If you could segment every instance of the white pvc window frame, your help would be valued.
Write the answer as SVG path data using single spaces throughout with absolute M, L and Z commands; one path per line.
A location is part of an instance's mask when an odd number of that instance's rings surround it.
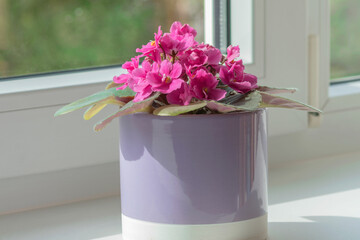
M 325 113 L 329 113 L 343 111 L 352 111 L 360 108 L 360 81 L 356 81 L 332 84 L 331 85 L 330 72 L 330 0 L 311 0 L 308 5 L 309 18 L 308 21 L 309 35 L 316 39 L 316 43 L 311 46 L 311 42 L 309 42 L 310 46 L 316 53 L 312 55 L 315 59 L 310 58 L 309 70 L 312 72 L 315 77 L 309 84 L 309 90 L 314 92 L 309 97 L 309 103 L 318 103 L 317 107 L 321 108 Z
M 244 61 L 247 71 L 252 73 L 260 78 L 264 78 L 265 74 L 264 67 L 265 69 L 265 27 L 265 0 L 229 0 L 228 3 L 230 7 L 230 19 L 228 17 L 231 34 L 228 35 L 232 36 L 228 40 L 229 44 L 240 46 L 241 56 L 245 61 Z M 215 5 L 213 0 L 204 0 L 205 11 L 205 42 L 210 44 L 215 45 L 215 22 L 220 20 L 213 14 L 215 11 Z
M 112 81 L 112 76 L 126 72 L 120 67 L 110 67 L 99 69 L 91 69 L 79 71 L 58 73 L 19 77 L 14 78 L 4 81 L 0 81 L 0 101 L 5 104 L 0 104 L 0 113 L 9 111 L 65 104 L 81 97 L 86 96 L 91 90 L 95 90 L 97 86 L 102 86 L 107 82 Z M 253 61 L 246 65 L 247 71 L 258 76 L 260 78 L 264 78 L 264 0 L 229 0 L 232 7 L 231 22 L 233 22 L 231 30 L 235 29 L 239 22 L 245 25 L 253 26 L 253 30 L 251 38 L 253 49 L 247 51 L 252 53 Z M 204 0 L 205 29 L 205 42 L 213 44 L 215 31 L 214 30 L 214 0 Z M 243 10 L 249 12 L 247 19 L 252 18 L 252 24 L 247 23 L 239 14 L 235 14 L 239 6 L 239 2 L 247 2 L 247 7 Z M 237 31 L 236 34 L 231 34 L 231 44 L 234 45 L 241 42 L 242 36 L 238 34 L 242 32 Z M 27 101 L 13 101 L 18 98 L 19 94 Z M 44 100 L 50 90 L 52 93 L 52 98 Z M 77 91 L 70 89 L 75 87 Z M 78 93 L 84 91 L 84 95 Z
M 99 134 L 95 135 L 91 131 L 92 124 L 82 121 L 80 112 L 63 116 L 55 120 L 51 117 L 60 106 L 100 90 L 117 74 L 121 73 L 121 69 L 111 68 L 68 73 L 22 78 L 0 83 L 0 122 L 2 127 L 2 138 L 0 138 L 1 154 L 0 181 L 6 181 L 11 178 L 17 183 L 19 177 L 28 176 L 31 180 L 46 172 L 41 182 L 47 182 L 47 179 L 55 178 L 60 170 L 82 168 L 88 166 L 98 166 L 109 162 L 113 163 L 118 160 L 117 144 L 118 134 L 116 121 Z M 275 86 L 299 87 L 300 91 L 294 97 L 300 100 L 307 101 L 309 86 L 306 69 L 309 48 L 305 44 L 310 34 L 318 37 L 314 45 L 318 52 L 311 61 L 315 62 L 315 68 L 310 69 L 319 86 L 315 98 L 320 99 L 320 106 L 325 112 L 326 124 L 322 125 L 322 131 L 308 130 L 306 113 L 287 110 L 277 110 L 276 114 L 269 113 L 270 130 L 278 134 L 294 132 L 290 135 L 284 135 L 280 137 L 270 137 L 272 156 L 278 156 L 275 161 L 282 161 L 310 150 L 302 147 L 308 142 L 314 143 L 310 148 L 315 148 L 315 142 L 310 137 L 326 133 L 321 140 L 322 145 L 318 146 L 323 154 L 340 152 L 341 145 L 333 151 L 329 151 L 328 143 L 331 137 L 337 138 L 339 136 L 332 136 L 330 120 L 337 122 L 343 114 L 326 114 L 338 111 L 347 111 L 345 117 L 350 118 L 353 124 L 348 126 L 339 122 L 342 132 L 348 132 L 341 140 L 342 144 L 358 142 L 358 135 L 350 134 L 357 130 L 360 103 L 360 86 L 349 83 L 342 85 L 342 91 L 339 85 L 331 86 L 329 95 L 329 79 L 325 75 L 329 74 L 328 49 L 328 14 L 326 10 L 328 0 L 291 1 L 287 0 L 254 0 L 254 63 L 246 66 L 248 72 L 260 71 L 260 83 Z M 207 38 L 214 32 L 211 26 L 211 4 L 205 4 L 205 30 Z M 43 196 L 39 194 L 30 199 L 41 207 Z M 66 193 L 68 201 L 73 200 L 77 192 Z M 296 145 L 297 153 L 287 150 L 288 145 Z M 81 171 L 74 179 L 86 179 Z M 107 171 L 100 171 L 101 178 L 105 180 Z M 64 200 L 60 198 L 52 199 L 50 204 Z M 312 16 L 305 25 L 308 13 Z M 315 3 L 311 11 L 305 9 Z M 290 60 L 283 57 L 291 54 Z M 283 39 L 289 34 L 289 41 Z M 295 67 L 291 61 L 297 60 Z M 21 180 L 17 186 L 23 186 Z M 346 88 L 353 91 L 346 93 Z M 356 108 L 358 115 L 354 115 Z M 258 39 L 257 34 L 263 37 Z M 357 88 L 359 92 L 354 92 Z

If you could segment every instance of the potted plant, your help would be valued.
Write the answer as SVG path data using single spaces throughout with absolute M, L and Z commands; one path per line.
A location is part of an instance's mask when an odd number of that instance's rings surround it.
M 246 73 L 238 46 L 228 46 L 226 55 L 212 45 L 195 42 L 196 30 L 188 25 L 174 22 L 169 33 L 162 33 L 160 26 L 153 40 L 135 51 L 141 53 L 122 65 L 128 72 L 115 77 L 105 90 L 67 105 L 56 112 L 55 117 L 84 107 L 89 107 L 84 115 L 84 119 L 90 119 L 108 104 L 119 105 L 119 110 L 94 126 L 98 132 L 114 119 L 119 117 L 120 131 L 120 166 L 123 236 L 124 240 L 173 240 L 222 239 L 226 240 L 265 239 L 267 235 L 267 146 L 266 115 L 265 108 L 270 107 L 288 108 L 316 112 L 320 110 L 299 102 L 273 94 L 295 92 L 293 88 L 275 88 L 258 85 L 256 76 Z

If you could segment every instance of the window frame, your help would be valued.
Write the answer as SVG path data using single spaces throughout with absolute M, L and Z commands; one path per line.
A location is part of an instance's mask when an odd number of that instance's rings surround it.
M 252 6 L 253 10 L 252 17 L 252 29 L 253 27 L 252 39 L 253 43 L 252 44 L 253 47 L 252 52 L 253 56 L 252 57 L 252 63 L 245 64 L 247 71 L 255 75 L 260 79 L 263 79 L 265 76 L 265 0 L 252 0 Z M 232 21 L 236 21 L 241 22 L 241 15 L 232 16 Z M 237 5 L 239 0 L 231 0 L 230 4 L 234 5 L 236 1 Z M 239 37 L 232 35 L 232 39 L 236 42 Z
M 0 112 L 10 111 L 33 108 L 46 107 L 64 104 L 68 103 L 80 98 L 101 90 L 101 88 L 95 89 L 95 85 L 100 86 L 106 82 L 110 82 L 113 76 L 124 72 L 119 68 L 108 68 L 110 69 L 87 70 L 71 73 L 61 73 L 30 77 L 25 77 L 10 81 L 0 82 L 0 89 L 7 89 L 7 92 L 0 93 L 0 100 L 7 103 L 0 108 Z M 300 77 L 296 78 L 292 78 L 290 73 L 291 69 L 287 71 L 288 79 L 275 78 L 276 75 L 282 74 L 279 67 L 272 64 L 270 56 L 277 53 L 273 50 L 279 47 L 283 47 L 284 43 L 280 37 L 274 35 L 292 29 L 283 24 L 280 29 L 276 29 L 271 25 L 266 22 L 270 19 L 267 15 L 270 9 L 274 19 L 272 19 L 276 25 L 282 22 L 274 13 L 279 5 L 285 5 L 291 7 L 293 12 L 297 12 L 297 9 L 291 6 L 291 3 L 282 0 L 273 4 L 269 4 L 264 0 L 253 0 L 253 22 L 254 30 L 253 35 L 254 44 L 253 42 L 254 49 L 253 64 L 246 64 L 246 71 L 258 76 L 260 85 L 297 87 L 303 91 L 296 95 L 297 99 L 305 102 L 307 101 L 306 84 L 300 81 Z M 279 110 L 270 110 L 271 119 L 270 124 L 270 135 L 286 134 L 292 132 L 301 131 L 307 128 L 307 117 L 305 113 L 294 112 L 281 114 L 275 113 Z M 211 44 L 214 39 L 214 0 L 204 0 L 205 30 L 205 40 Z M 294 51 L 292 57 L 302 59 L 306 57 L 303 52 L 307 50 L 303 40 L 299 41 L 301 49 Z M 305 3 L 297 3 L 301 8 L 301 13 L 296 16 L 305 16 Z M 26 101 L 16 101 L 20 95 Z M 267 39 L 274 30 L 272 41 Z M 299 25 L 305 32 L 305 25 L 301 23 Z M 283 126 L 286 121 L 292 124 Z M 274 48 L 267 45 L 276 44 Z M 293 32 L 299 36 L 298 30 Z M 51 94 L 51 99 L 45 98 Z M 293 16 L 286 12 L 289 17 Z M 289 49 L 291 44 L 287 44 Z M 292 21 L 296 23 L 296 19 Z M 297 38 L 293 38 L 296 42 Z
M 309 35 L 318 35 L 317 52 L 314 59 L 316 68 L 310 68 L 308 72 L 315 71 L 317 90 L 314 96 L 319 102 L 320 108 L 324 110 L 323 122 L 317 120 L 318 128 L 308 128 L 307 113 L 288 110 L 276 110 L 274 114 L 270 112 L 269 125 L 276 133 L 269 137 L 269 160 L 272 165 L 292 160 L 301 160 L 335 154 L 341 154 L 345 151 L 358 151 L 358 138 L 360 131 L 356 126 L 360 115 L 360 86 L 358 92 L 348 92 L 349 89 L 354 90 L 351 82 L 330 86 L 329 69 L 329 23 L 328 0 L 291 1 L 287 0 L 254 0 L 255 9 L 258 3 L 264 14 L 258 14 L 259 19 L 254 22 L 263 22 L 263 27 L 254 31 L 263 34 L 262 58 L 255 57 L 255 61 L 259 59 L 263 61 L 263 76 L 259 79 L 260 83 L 275 86 L 299 87 L 300 91 L 294 98 L 304 101 L 313 101 L 307 93 L 312 86 L 307 80 L 309 57 L 307 43 Z M 14 183 L 21 192 L 22 186 L 36 185 L 35 178 L 43 176 L 39 182 L 46 183 L 49 178 L 70 169 L 76 172 L 74 180 L 87 179 L 83 169 L 93 166 L 91 173 L 95 172 L 106 179 L 107 171 L 97 171 L 105 164 L 109 163 L 114 167 L 118 158 L 117 145 L 118 134 L 116 121 L 97 135 L 91 132 L 92 123 L 83 122 L 80 112 L 63 116 L 59 119 L 54 120 L 51 115 L 62 105 L 101 90 L 114 76 L 122 73 L 121 68 L 107 68 L 68 73 L 61 73 L 38 76 L 22 77 L 9 81 L 0 81 L 0 125 L 3 126 L 0 144 L 3 148 L 1 152 L 0 182 L 12 189 Z M 292 53 L 299 58 L 301 71 L 306 70 L 299 78 L 288 78 L 295 69 L 289 69 L 284 78 L 274 78 L 283 71 L 279 69 L 274 70 L 271 62 L 278 51 L 272 49 L 283 45 L 280 34 L 289 29 L 275 13 L 282 6 L 289 7 L 291 12 L 285 11 L 281 13 L 290 18 L 295 14 L 302 21 L 292 20 L 300 29 L 300 33 L 296 28 L 292 33 L 299 34 L 291 37 L 304 37 L 295 43 L 301 46 Z M 81 194 L 82 199 L 94 197 L 94 189 L 80 186 L 66 196 L 68 202 L 75 199 L 73 193 Z M 33 195 L 31 205 L 22 201 L 28 209 L 41 206 L 63 203 L 61 198 L 52 198 L 39 206 L 38 201 L 43 195 Z M 208 13 L 205 28 L 208 34 L 212 33 L 209 23 Z M 277 22 L 283 28 L 271 31 Z M 209 5 L 205 5 L 205 12 L 211 12 Z M 106 182 L 99 184 L 97 189 L 106 186 Z M 247 65 L 247 70 L 252 72 L 251 67 Z M 18 203 L 13 210 L 19 210 Z M 312 31 L 308 26 L 316 26 Z M 290 49 L 292 42 L 285 47 Z M 64 181 L 65 188 L 69 181 Z M 275 60 L 282 61 L 281 56 Z M 274 18 L 268 18 L 271 13 Z M 63 178 L 59 177 L 58 183 Z
M 79 98 L 101 90 L 101 86 L 104 86 L 106 82 L 111 82 L 113 75 L 118 75 L 125 72 L 121 67 L 107 67 L 109 68 L 91 69 L 79 71 L 18 77 L 14 79 L 6 81 L 0 81 L 0 101 L 4 103 L 0 107 L 0 113 L 3 112 L 65 104 Z M 341 111 L 360 107 L 360 101 L 353 102 L 354 99 L 360 98 L 360 91 L 353 91 L 351 83 L 339 83 L 335 85 L 330 85 L 330 23 L 329 0 L 312 0 L 307 3 L 309 13 L 308 16 L 308 34 L 318 36 L 319 38 L 319 55 L 322 59 L 318 59 L 317 69 L 319 77 L 316 81 L 317 89 L 316 93 L 306 99 L 299 99 L 307 101 L 326 112 Z M 266 79 L 266 74 L 265 67 L 266 63 L 265 18 L 265 11 L 266 5 L 265 0 L 253 0 L 254 14 L 254 44 L 253 42 L 254 62 L 246 65 L 247 71 L 259 76 L 259 82 L 265 85 L 262 81 Z M 204 0 L 205 26 L 205 41 L 211 44 L 214 40 L 214 6 L 213 1 L 208 1 Z M 314 83 L 307 83 L 305 89 L 301 87 L 301 91 L 312 88 Z M 272 79 L 268 85 L 282 86 Z M 329 92 L 343 91 L 343 94 L 329 95 Z M 51 91 L 52 96 L 51 99 L 44 100 Z M 305 124 L 301 123 L 302 127 L 297 127 L 296 131 L 303 129 Z M 25 100 L 16 102 L 20 95 Z M 294 86 L 289 80 L 288 86 Z M 341 107 L 342 104 L 350 107 Z M 311 66 L 309 66 L 309 71 L 312 71 Z
M 113 75 L 118 75 L 125 72 L 121 67 L 109 67 L 107 68 L 82 70 L 80 71 L 17 77 L 14 79 L 0 81 L 0 100 L 8 102 L 7 98 L 12 99 L 11 95 L 23 93 L 27 96 L 35 96 L 47 90 L 59 91 L 59 95 L 63 94 L 67 96 L 66 100 L 59 98 L 47 102 L 41 101 L 32 101 L 13 103 L 6 106 L 0 106 L 0 112 L 25 109 L 33 107 L 43 107 L 68 103 L 74 99 L 79 98 L 79 94 L 64 94 L 72 87 L 82 86 L 92 90 L 94 85 L 101 85 L 106 82 L 111 82 Z M 360 97 L 360 91 L 353 91 L 351 82 L 339 83 L 331 85 L 330 80 L 330 10 L 329 0 L 314 0 L 308 2 L 308 11 L 310 13 L 308 17 L 309 35 L 315 35 L 319 37 L 319 55 L 320 57 L 317 69 L 319 75 L 318 84 L 318 92 L 315 96 L 319 102 L 318 107 L 326 111 L 337 111 L 342 110 L 337 101 L 352 106 L 360 107 L 360 100 L 358 104 L 345 100 Z M 254 0 L 254 18 L 254 63 L 246 65 L 246 70 L 258 76 L 260 80 L 265 78 L 265 41 L 264 32 L 265 0 Z M 205 41 L 211 44 L 214 40 L 214 30 L 213 1 L 208 1 L 204 0 L 205 26 Z M 328 92 L 343 91 L 343 93 L 337 94 L 335 97 Z M 313 101 L 310 96 L 309 102 Z M 350 91 L 352 94 L 345 94 Z
M 92 68 L 81 70 L 71 70 L 67 71 L 14 77 L 2 79 L 0 82 L 0 101 L 5 103 L 0 106 L 0 113 L 10 111 L 18 111 L 24 109 L 44 107 L 65 104 L 80 98 L 101 90 L 100 86 L 104 86 L 108 82 L 112 81 L 113 76 L 127 72 L 119 66 L 108 66 L 110 67 Z M 264 70 L 265 66 L 264 59 L 265 44 L 264 37 L 264 16 L 265 0 L 253 0 L 253 9 L 254 7 L 253 22 L 254 29 L 253 36 L 253 63 L 246 65 L 247 71 L 259 77 L 260 79 L 264 77 Z M 204 0 L 204 21 L 205 43 L 214 44 L 215 34 L 214 0 Z M 51 99 L 43 100 L 51 92 L 52 96 Z M 20 95 L 25 101 L 16 101 Z M 230 3 L 237 0 L 229 0 Z
M 65 104 L 102 90 L 107 83 L 112 81 L 113 76 L 126 72 L 120 67 L 108 67 L 110 68 L 92 69 L 71 72 L 53 73 L 39 75 L 18 77 L 14 79 L 0 82 L 0 102 L 5 103 L 0 105 L 0 113 L 10 111 L 17 111 L 32 108 L 46 107 Z M 21 101 L 18 100 L 20 96 Z
M 317 83 L 315 83 L 318 87 L 317 91 L 314 96 L 309 98 L 310 103 L 316 101 L 319 103 L 318 107 L 326 113 L 330 113 L 342 111 L 351 111 L 360 108 L 360 88 L 354 86 L 359 85 L 360 81 L 339 82 L 332 84 L 330 74 L 330 33 L 331 29 L 330 20 L 330 0 L 316 0 L 312 1 L 309 1 L 308 7 L 309 15 L 309 35 L 313 35 L 319 37 L 318 49 L 317 49 L 319 57 L 313 70 L 318 72 L 318 76 Z

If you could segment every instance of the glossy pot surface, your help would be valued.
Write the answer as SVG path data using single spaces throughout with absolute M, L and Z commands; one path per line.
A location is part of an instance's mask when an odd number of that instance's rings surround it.
M 120 164 L 122 213 L 128 217 L 150 222 L 174 224 L 204 224 L 227 223 L 251 219 L 265 215 L 267 211 L 267 146 L 266 111 L 262 109 L 256 111 L 230 114 L 198 115 L 188 115 L 173 117 L 163 117 L 146 114 L 137 114 L 120 117 Z

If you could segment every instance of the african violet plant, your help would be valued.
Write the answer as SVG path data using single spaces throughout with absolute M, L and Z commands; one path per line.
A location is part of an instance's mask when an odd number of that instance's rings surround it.
M 278 93 L 295 92 L 294 88 L 274 88 L 257 85 L 257 77 L 245 72 L 245 68 L 241 59 L 239 47 L 229 45 L 226 56 L 222 55 L 221 51 L 212 45 L 195 42 L 196 30 L 187 24 L 183 25 L 179 22 L 173 22 L 169 33 L 162 33 L 160 25 L 154 39 L 135 51 L 141 54 L 122 64 L 122 68 L 127 70 L 128 73 L 113 77 L 113 82 L 107 85 L 106 90 L 84 98 L 65 106 L 55 113 L 55 117 L 81 108 L 91 106 L 84 114 L 84 119 L 89 120 L 108 104 L 114 104 L 119 106 L 119 110 L 94 126 L 96 131 L 101 130 L 115 118 L 125 115 L 140 112 L 145 112 L 163 116 L 174 116 L 182 114 L 208 114 L 227 113 L 241 111 L 253 111 L 259 108 L 272 107 L 289 108 L 314 112 L 320 111 L 308 105 L 286 98 L 273 95 Z

